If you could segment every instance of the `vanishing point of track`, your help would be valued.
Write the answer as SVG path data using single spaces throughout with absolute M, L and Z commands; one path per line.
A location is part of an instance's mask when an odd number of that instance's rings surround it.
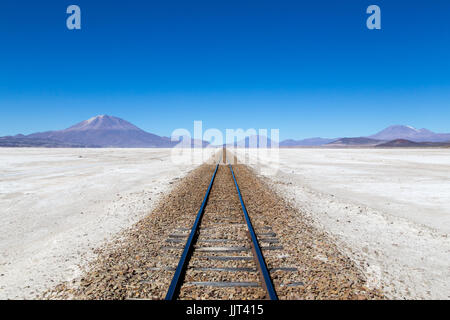
M 165 298 L 167 300 L 181 298 L 180 291 L 185 286 L 194 287 L 193 291 L 206 287 L 211 287 L 217 290 L 231 288 L 253 288 L 257 290 L 263 290 L 262 296 L 267 299 L 278 300 L 277 295 L 255 231 L 244 203 L 232 165 L 225 162 L 227 157 L 223 156 L 223 164 L 217 163 L 201 205 L 191 229 L 180 229 L 177 234 L 172 234 L 168 241 L 176 243 L 182 243 L 186 241 L 177 266 Z M 230 200 L 222 199 L 214 199 L 220 212 L 204 212 L 209 204 L 210 195 L 219 170 L 222 179 L 226 179 L 229 188 L 231 180 L 234 185 L 235 198 Z M 227 272 L 233 274 L 241 274 L 236 281 L 232 280 L 222 281 L 218 273 Z M 186 274 L 188 270 L 193 270 L 200 279 L 196 281 L 186 282 Z M 207 267 L 196 267 L 192 260 L 193 254 L 197 254 L 196 258 L 206 262 Z M 230 262 L 235 263 L 243 262 L 246 266 L 230 266 Z M 263 232 L 264 236 L 272 236 L 273 232 Z M 231 193 L 228 187 L 225 194 Z M 249 297 L 242 296 L 237 298 L 245 299 Z M 202 224 L 205 218 L 210 220 Z M 255 282 L 255 273 L 259 280 Z M 221 244 L 224 246 L 210 246 Z M 268 227 L 266 231 L 271 231 Z M 272 239 L 263 239 L 268 241 Z

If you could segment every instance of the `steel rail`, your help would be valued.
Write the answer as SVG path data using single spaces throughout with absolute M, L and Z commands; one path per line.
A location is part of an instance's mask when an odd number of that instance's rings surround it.
M 257 239 L 257 237 L 252 225 L 251 221 L 245 206 L 240 190 L 232 168 L 231 164 L 228 165 L 232 174 L 241 205 L 245 218 L 253 246 L 253 249 L 257 259 L 258 267 L 262 276 L 262 283 L 269 295 L 269 300 L 278 300 L 278 298 L 270 276 L 270 272 L 269 271 Z
M 189 236 L 186 243 L 178 265 L 166 295 L 165 300 L 173 300 L 177 297 L 184 278 L 189 259 L 194 247 L 195 239 L 198 235 L 198 230 L 204 211 L 215 177 L 220 164 L 217 164 L 204 198 L 200 208 L 197 214 L 196 219 L 194 223 Z

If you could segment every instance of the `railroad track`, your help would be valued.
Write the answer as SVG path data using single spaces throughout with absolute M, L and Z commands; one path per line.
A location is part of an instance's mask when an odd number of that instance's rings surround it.
M 263 226 L 255 230 L 245 206 L 232 165 L 226 163 L 224 155 L 222 162 L 216 165 L 202 203 L 191 228 L 178 228 L 171 233 L 162 249 L 179 256 L 180 258 L 165 298 L 166 300 L 211 298 L 220 299 L 266 299 L 277 300 L 277 294 L 263 252 L 267 250 L 282 250 L 276 235 L 269 226 Z

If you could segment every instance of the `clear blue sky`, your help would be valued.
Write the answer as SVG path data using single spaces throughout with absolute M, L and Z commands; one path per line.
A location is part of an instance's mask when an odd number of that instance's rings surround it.
M 150 132 L 167 136 L 176 128 L 192 128 L 194 120 L 203 120 L 205 128 L 280 128 L 281 139 L 289 138 L 355 136 L 371 134 L 391 124 L 407 124 L 440 132 L 450 132 L 450 1 L 374 0 L 254 1 L 250 0 L 116 1 L 81 0 L 36 1 L 2 0 L 0 7 L 0 135 L 60 129 L 98 114 L 114 115 L 125 119 Z M 66 27 L 66 7 L 71 4 L 80 5 L 82 12 L 82 31 L 69 31 Z M 380 5 L 382 12 L 382 30 L 369 31 L 366 27 L 366 7 L 371 4 Z

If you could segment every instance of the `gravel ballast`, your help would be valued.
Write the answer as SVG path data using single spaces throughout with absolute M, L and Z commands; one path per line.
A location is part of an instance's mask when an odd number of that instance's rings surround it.
M 97 251 L 98 256 L 81 277 L 71 282 L 63 283 L 44 294 L 45 299 L 163 299 L 166 293 L 184 245 L 184 240 L 192 225 L 215 168 L 214 164 L 204 164 L 177 183 L 172 192 L 165 197 L 153 212 L 115 240 Z M 246 166 L 239 164 L 233 167 L 249 214 L 256 232 L 275 286 L 280 299 L 383 299 L 383 294 L 377 290 L 366 288 L 366 279 L 353 262 L 340 251 L 327 235 L 315 229 L 309 220 L 279 197 Z M 220 165 L 204 215 L 198 240 L 180 294 L 181 299 L 262 299 L 266 294 L 259 284 L 259 275 L 255 268 L 245 223 L 231 175 L 227 166 Z M 246 284 L 227 287 L 204 285 L 213 281 Z
M 378 290 L 366 287 L 366 279 L 351 259 L 343 254 L 327 235 L 314 227 L 310 219 L 297 210 L 290 206 L 276 194 L 246 166 L 237 164 L 234 168 L 236 175 L 246 206 L 255 228 L 266 226 L 270 226 L 281 242 L 276 244 L 284 248 L 280 251 L 270 251 L 264 252 L 269 269 L 278 268 L 296 268 L 298 272 L 287 272 L 283 270 L 276 270 L 271 272 L 280 299 L 384 299 L 383 293 Z

